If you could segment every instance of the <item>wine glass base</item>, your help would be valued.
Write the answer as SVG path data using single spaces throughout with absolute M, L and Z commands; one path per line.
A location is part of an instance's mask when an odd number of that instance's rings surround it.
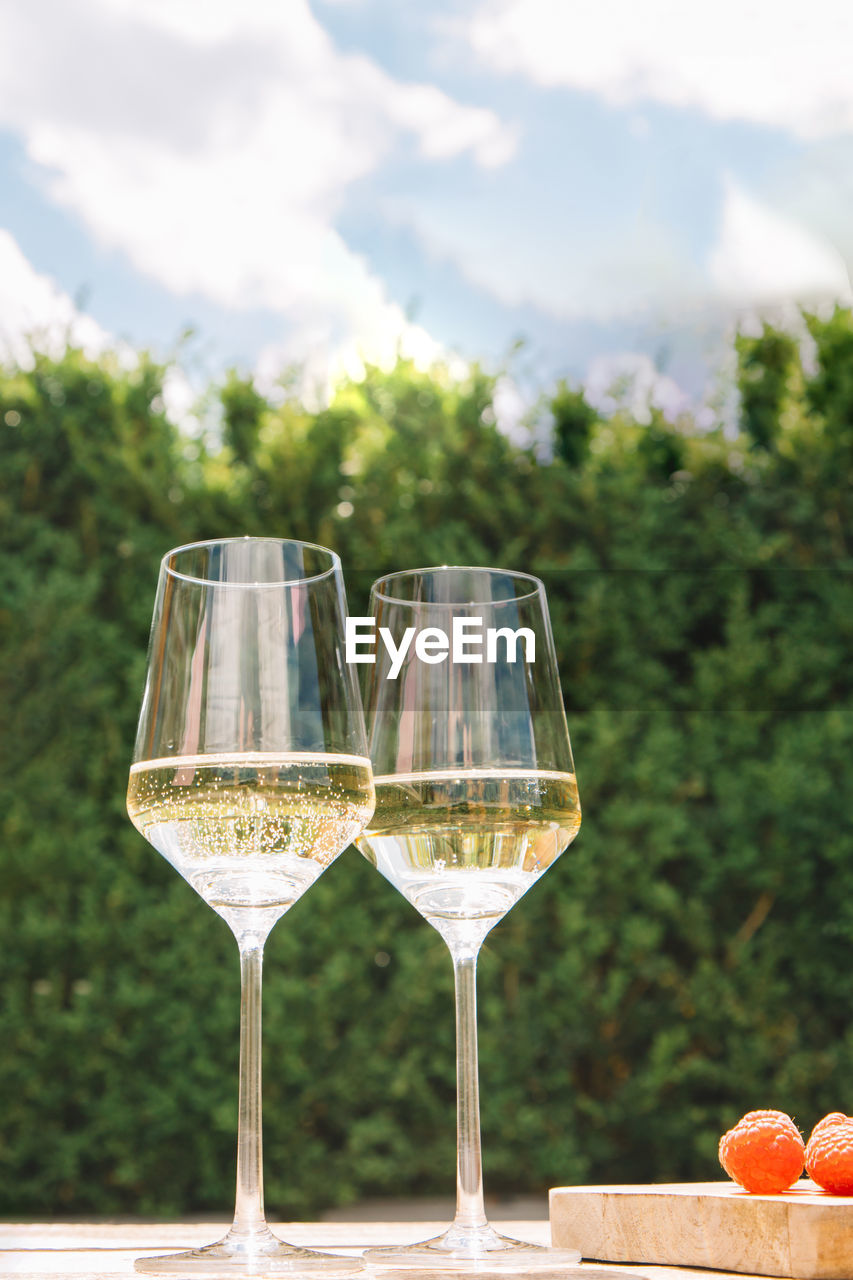
M 138 1258 L 134 1265 L 138 1272 L 156 1275 L 189 1275 L 201 1280 L 205 1277 L 240 1277 L 245 1280 L 255 1277 L 298 1276 L 352 1277 L 364 1269 L 360 1258 L 342 1257 L 293 1246 L 279 1240 L 270 1231 L 257 1238 L 236 1237 L 230 1234 L 212 1245 L 168 1255 Z
M 481 1280 L 491 1275 L 500 1276 L 528 1274 L 559 1276 L 589 1276 L 592 1280 L 617 1277 L 617 1273 L 580 1265 L 581 1259 L 578 1251 L 536 1245 L 502 1236 L 487 1224 L 477 1228 L 462 1228 L 454 1224 L 438 1237 L 414 1245 L 368 1249 L 363 1256 L 369 1270 L 385 1280 L 392 1280 L 393 1273 L 400 1272 L 402 1280 L 415 1280 L 419 1272 L 425 1278 L 439 1272 L 445 1275 L 475 1275 Z

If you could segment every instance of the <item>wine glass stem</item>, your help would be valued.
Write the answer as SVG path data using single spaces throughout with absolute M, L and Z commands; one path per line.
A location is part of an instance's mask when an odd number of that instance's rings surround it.
M 254 1237 L 268 1234 L 264 1214 L 262 1136 L 261 1075 L 262 973 L 264 938 L 250 935 L 239 939 L 241 971 L 241 1011 L 240 1034 L 239 1102 L 236 1199 L 235 1214 L 231 1234 L 243 1237 Z
M 479 1106 L 476 989 L 477 952 L 454 956 L 457 1057 L 457 1206 L 455 1226 L 475 1228 L 486 1224 L 483 1193 Z

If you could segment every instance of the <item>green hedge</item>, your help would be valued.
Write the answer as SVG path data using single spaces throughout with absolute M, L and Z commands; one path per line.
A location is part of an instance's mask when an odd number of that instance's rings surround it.
M 814 351 L 806 374 L 794 344 L 772 330 L 738 341 L 742 433 L 598 416 L 565 385 L 541 407 L 554 419 L 554 457 L 510 442 L 494 427 L 493 380 L 475 369 L 464 381 L 402 364 L 341 387 L 324 411 L 268 403 L 235 375 L 218 392 L 223 418 L 218 441 L 183 438 L 162 416 L 161 371 L 142 358 L 134 371 L 72 353 L 0 374 L 0 857 L 3 869 L 0 1040 L 0 1188 L 4 1214 L 228 1212 L 234 1179 L 238 1002 L 237 950 L 225 926 L 130 827 L 123 806 L 158 560 L 166 548 L 191 538 L 243 533 L 304 537 L 335 547 L 343 557 L 353 607 L 363 608 L 370 579 L 389 568 L 444 562 L 500 564 L 546 577 L 585 811 L 579 840 L 486 941 L 480 979 L 482 1109 L 487 1189 L 532 1192 L 560 1182 L 714 1178 L 718 1134 L 751 1106 L 783 1107 L 808 1127 L 827 1110 L 851 1110 L 847 1084 L 853 1063 L 848 973 L 853 959 L 853 843 L 847 797 L 852 789 L 850 467 L 853 450 L 853 319 L 840 311 L 809 323 Z M 267 953 L 264 1039 L 267 1200 L 273 1215 L 299 1215 L 366 1196 L 450 1192 L 454 1175 L 454 1067 L 451 965 L 439 937 L 351 849 L 274 930 Z

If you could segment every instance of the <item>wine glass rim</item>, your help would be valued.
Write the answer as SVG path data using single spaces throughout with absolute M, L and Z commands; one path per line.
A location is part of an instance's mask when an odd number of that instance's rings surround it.
M 259 589 L 303 586 L 320 581 L 340 570 L 341 562 L 336 552 L 322 545 L 297 539 L 245 535 L 201 540 L 184 544 L 169 550 L 162 558 L 161 565 L 164 572 L 170 576 L 184 581 L 219 587 Z M 321 572 L 302 577 L 285 578 L 268 581 L 224 581 L 181 572 L 170 565 L 169 561 L 178 554 L 208 547 L 244 544 L 249 542 L 273 544 L 279 546 L 291 545 L 321 552 L 330 558 L 329 567 Z
M 372 596 L 388 603 L 410 605 L 428 604 L 429 608 L 455 608 L 487 604 L 491 607 L 518 603 L 540 596 L 544 585 L 540 579 L 528 573 L 494 567 L 446 564 L 415 569 L 395 571 L 376 580 L 371 589 Z M 423 575 L 444 573 L 445 572 L 462 572 L 505 577 L 529 583 L 532 587 L 523 594 L 502 600 L 492 601 L 461 600 L 449 601 L 430 601 L 426 602 L 403 598 L 386 592 L 382 587 L 394 581 Z

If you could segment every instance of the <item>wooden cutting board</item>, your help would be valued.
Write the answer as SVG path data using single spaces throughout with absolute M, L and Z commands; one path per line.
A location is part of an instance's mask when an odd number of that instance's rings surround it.
M 693 1266 L 802 1280 L 853 1280 L 853 1197 L 829 1196 L 806 1179 L 782 1195 L 748 1194 L 730 1182 L 653 1185 L 625 1185 L 555 1188 L 549 1193 L 553 1245 L 577 1247 L 584 1258 L 604 1261 Z

